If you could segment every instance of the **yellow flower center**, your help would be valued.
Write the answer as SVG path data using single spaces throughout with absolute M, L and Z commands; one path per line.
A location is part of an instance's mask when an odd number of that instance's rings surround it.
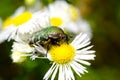
M 77 11 L 74 6 L 70 6 L 69 8 L 69 12 L 70 10 L 72 20 L 76 21 L 78 19 L 78 15 L 79 16 Z
M 64 43 L 59 46 L 52 46 L 49 51 L 51 57 L 53 61 L 59 64 L 63 64 L 68 63 L 73 60 L 73 58 L 75 54 L 75 49 L 73 48 L 74 47 L 68 44 Z
M 54 17 L 50 18 L 51 25 L 54 26 L 61 26 L 63 22 L 61 18 L 57 17 Z
M 30 12 L 23 12 L 25 13 L 18 15 L 20 16 L 16 16 L 13 20 L 13 24 L 17 26 L 26 22 L 31 19 L 32 15 Z
M 13 24 L 16 26 L 17 26 L 26 22 L 31 19 L 32 15 L 30 12 L 25 12 L 13 18 L 7 18 L 3 23 L 3 29 L 4 29 L 10 25 Z

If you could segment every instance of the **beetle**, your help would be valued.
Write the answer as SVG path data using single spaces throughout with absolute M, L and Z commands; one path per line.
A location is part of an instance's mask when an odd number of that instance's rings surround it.
M 49 27 L 43 28 L 43 29 L 38 31 L 34 33 L 33 34 L 30 38 L 29 41 L 29 45 L 35 47 L 35 49 L 34 53 L 41 52 L 39 49 L 43 49 L 43 48 L 47 49 L 46 55 L 48 51 L 52 45 L 59 45 L 57 46 L 61 45 L 59 44 L 64 42 L 68 43 L 68 38 L 67 34 L 65 34 L 63 30 L 60 28 L 55 26 L 51 26 Z

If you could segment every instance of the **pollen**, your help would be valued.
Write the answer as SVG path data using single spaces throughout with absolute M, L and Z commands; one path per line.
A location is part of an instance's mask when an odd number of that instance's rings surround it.
M 22 24 L 28 21 L 32 18 L 32 14 L 29 12 L 25 12 L 17 16 L 13 19 L 12 23 L 17 26 Z
M 75 50 L 73 46 L 69 45 L 70 44 L 63 43 L 63 44 L 56 46 L 52 46 L 50 50 L 49 49 L 49 53 L 50 55 L 52 60 L 57 63 L 59 64 L 63 64 L 71 62 L 73 59 L 75 54 Z
M 72 20 L 76 21 L 77 20 L 79 15 L 78 14 L 77 10 L 74 8 L 76 7 L 70 6 L 69 9 L 71 16 Z
M 51 18 L 50 19 L 51 25 L 54 26 L 61 26 L 63 22 L 63 20 L 61 18 L 57 17 L 53 17 Z

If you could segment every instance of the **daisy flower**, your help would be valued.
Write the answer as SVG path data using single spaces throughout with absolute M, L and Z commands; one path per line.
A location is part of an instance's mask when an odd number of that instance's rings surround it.
M 44 77 L 44 80 L 48 80 L 51 76 L 51 80 L 54 80 L 56 75 L 58 74 L 58 80 L 75 80 L 74 73 L 73 75 L 74 71 L 77 75 L 81 76 L 81 74 L 83 74 L 88 71 L 86 69 L 83 65 L 88 65 L 89 67 L 90 63 L 85 60 L 94 60 L 95 55 L 94 52 L 96 51 L 92 50 L 88 50 L 93 47 L 88 45 L 90 44 L 90 43 L 89 39 L 86 34 L 79 34 L 70 44 L 64 43 L 63 43 L 58 46 L 52 46 L 48 52 L 48 54 L 47 58 L 54 63 L 52 65 L 51 67 L 47 72 Z
M 64 1 L 56 0 L 58 1 L 56 1 L 53 3 L 48 5 L 48 8 L 50 13 L 48 14 L 50 14 L 50 18 L 51 22 L 54 26 L 59 26 L 63 24 L 62 22 L 71 21 L 76 21 L 79 17 L 79 11 L 75 6 L 71 5 Z M 56 19 L 57 22 L 55 22 Z M 56 23 L 60 22 L 59 23 L 59 24 Z
M 31 12 L 26 12 L 28 11 L 21 13 L 23 14 L 20 14 L 16 16 L 8 18 L 3 24 L 3 29 L 0 33 L 0 43 L 8 39 L 9 40 L 11 39 L 20 40 L 20 37 L 24 37 L 23 39 L 27 37 L 25 35 L 29 36 L 29 35 L 38 30 L 42 28 L 41 27 L 49 25 L 49 17 L 47 13 L 48 13 L 47 11 L 43 10 L 36 12 L 32 14 Z
M 64 26 L 67 22 L 73 21 L 76 21 L 78 19 L 79 15 L 77 8 L 73 6 L 68 4 L 68 3 L 64 1 L 60 1 L 56 0 L 58 1 L 53 2 L 55 3 L 49 4 L 48 8 L 50 16 L 50 21 L 53 26 L 62 26 L 60 27 Z
M 72 5 L 67 3 L 68 2 L 58 0 L 57 1 L 53 2 L 55 3 L 49 4 L 48 8 L 49 12 L 51 25 L 55 26 L 59 26 L 63 29 L 67 31 L 75 34 L 80 34 L 78 33 L 83 32 L 87 34 L 88 34 L 88 35 L 91 39 L 91 31 L 90 26 L 85 20 L 84 21 L 80 15 L 80 12 L 78 8 Z

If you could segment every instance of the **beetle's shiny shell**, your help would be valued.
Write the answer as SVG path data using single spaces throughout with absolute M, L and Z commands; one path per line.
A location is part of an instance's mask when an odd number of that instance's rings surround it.
M 48 27 L 34 33 L 31 37 L 29 41 L 30 46 L 31 45 L 33 44 L 37 45 L 38 44 L 44 47 L 44 46 L 48 46 L 50 44 L 56 44 L 60 41 L 64 41 L 62 42 L 67 41 L 67 36 L 62 29 L 54 26 L 50 26 L 52 27 Z

